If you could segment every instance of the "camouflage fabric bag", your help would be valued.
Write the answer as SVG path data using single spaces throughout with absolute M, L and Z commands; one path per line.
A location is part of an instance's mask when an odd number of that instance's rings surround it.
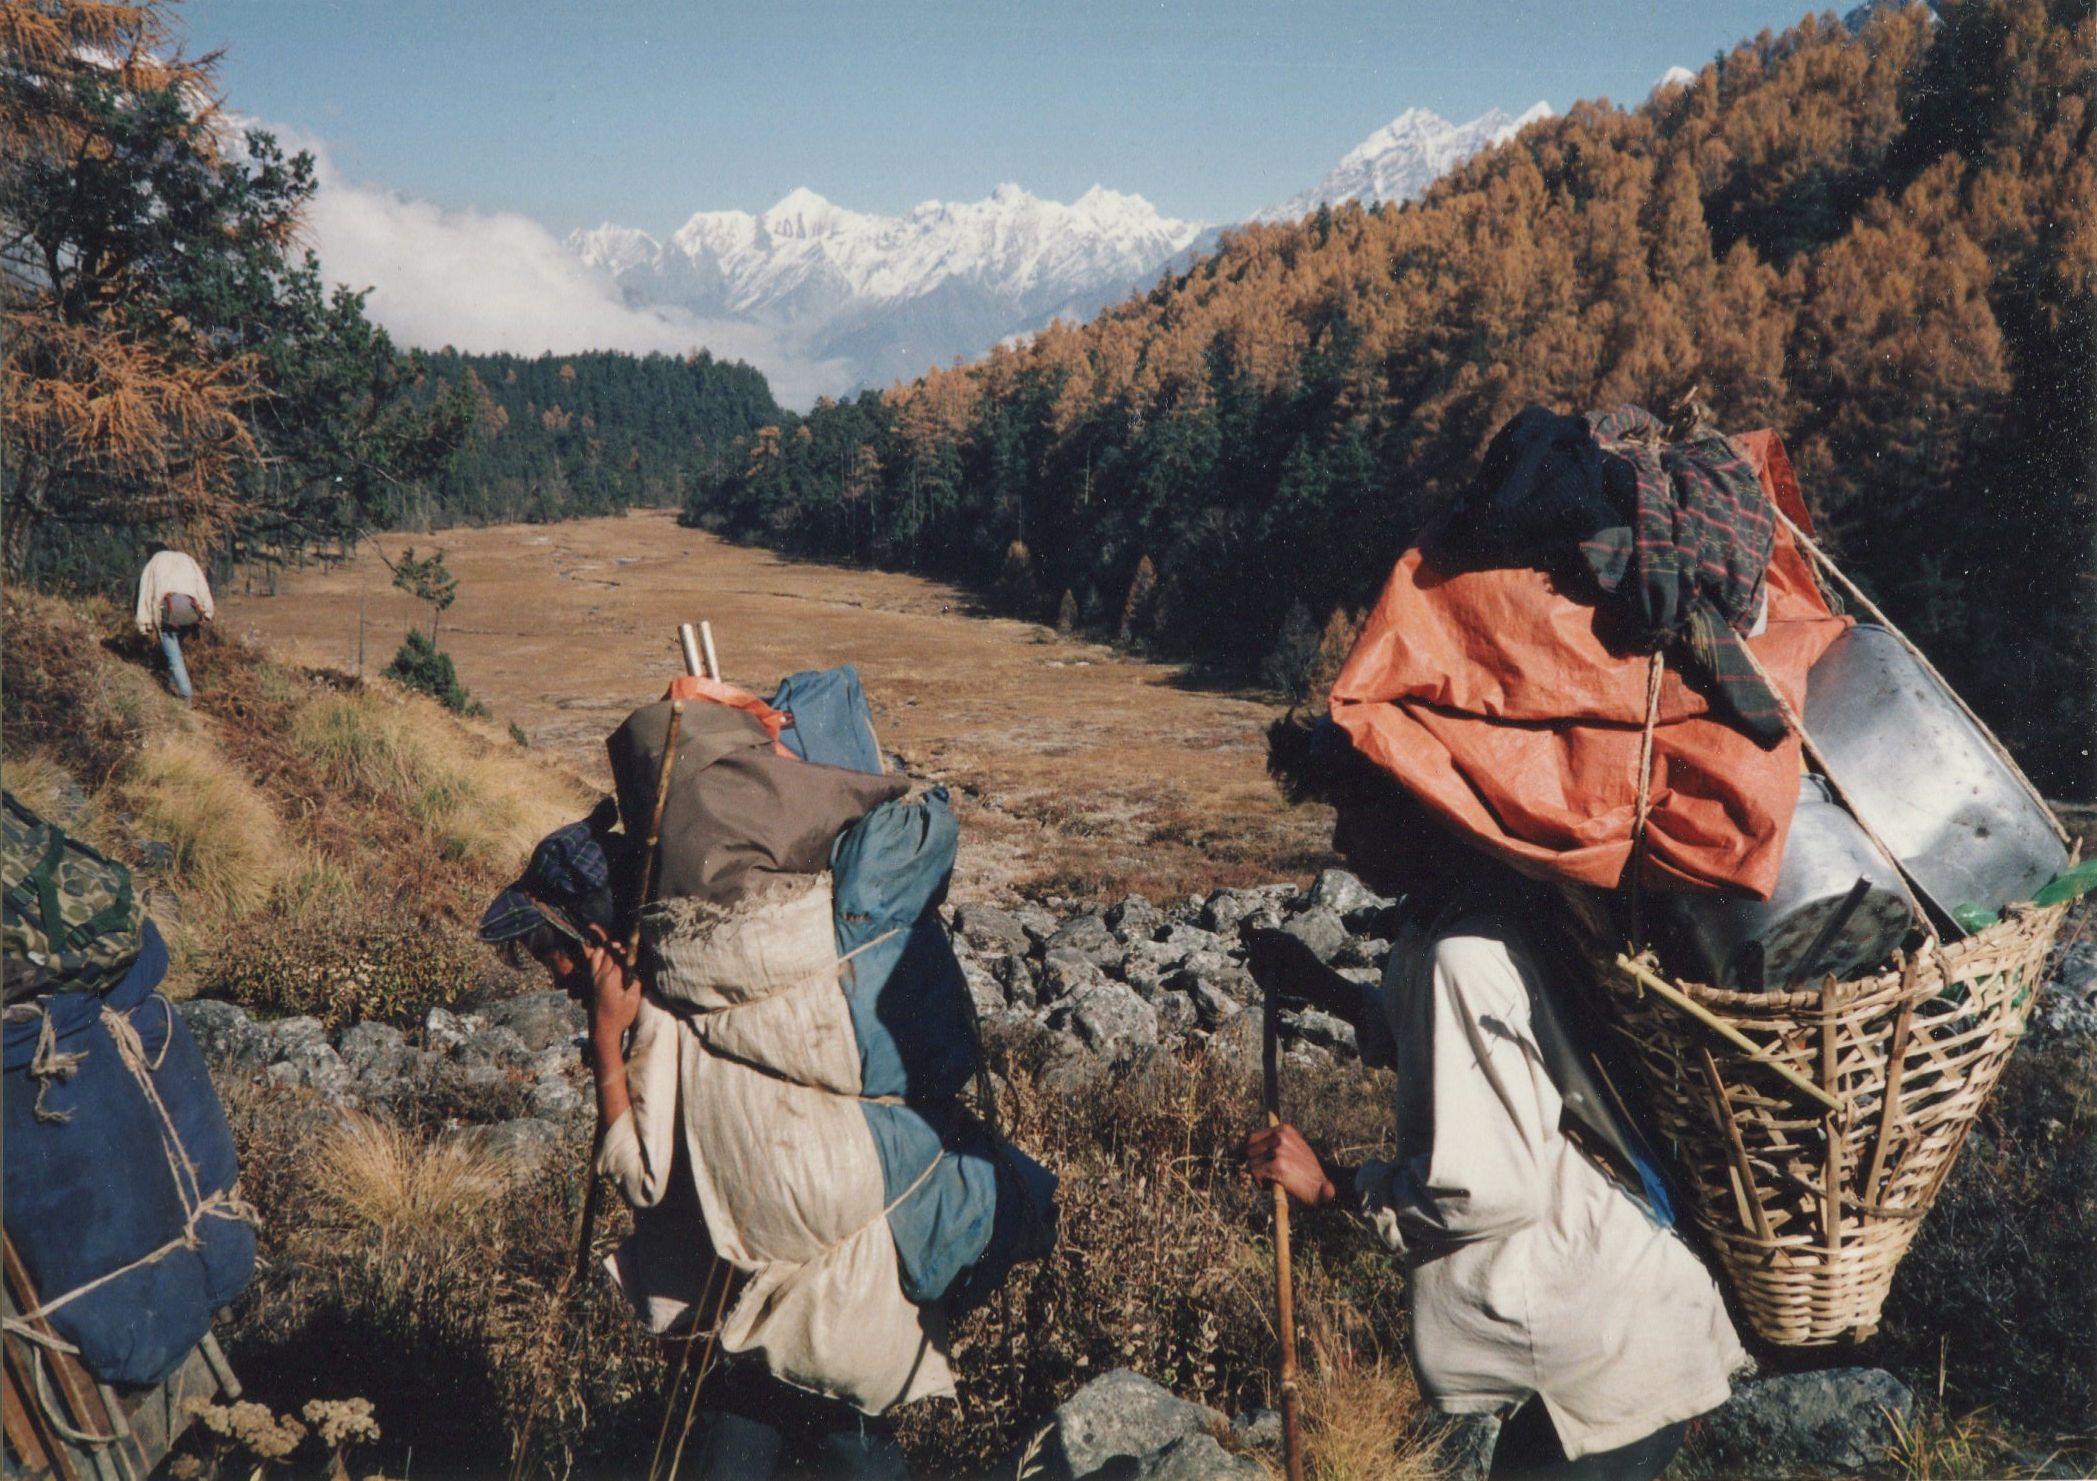
M 141 952 L 143 911 L 128 868 L 73 839 L 5 792 L 4 820 L 0 820 L 0 996 L 10 1003 L 41 993 L 64 991 L 101 992 L 115 985 Z

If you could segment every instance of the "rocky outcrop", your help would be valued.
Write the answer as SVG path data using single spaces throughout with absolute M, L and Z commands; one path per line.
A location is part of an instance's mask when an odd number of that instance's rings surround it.
M 1738 1384 L 1729 1402 L 1700 1421 L 1694 1448 L 1718 1475 L 1749 1478 L 1858 1474 L 1885 1466 L 1899 1445 L 1899 1430 L 1914 1420 L 1915 1398 L 1905 1384 L 1884 1370 L 1850 1367 L 1772 1376 Z
M 1052 1481 L 1262 1481 L 1268 1473 L 1256 1460 L 1227 1450 L 1219 1439 L 1233 1433 L 1221 1412 L 1182 1399 L 1132 1370 L 1116 1370 L 1090 1382 L 1059 1407 L 1009 1472 Z

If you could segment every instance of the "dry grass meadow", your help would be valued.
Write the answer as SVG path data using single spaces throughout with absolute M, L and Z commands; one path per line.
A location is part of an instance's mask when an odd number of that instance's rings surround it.
M 917 775 L 948 784 L 962 808 L 963 847 L 954 890 L 960 900 L 1019 888 L 1111 897 L 1135 888 L 1155 897 L 1308 873 L 1322 862 L 1331 819 L 1319 809 L 1285 809 L 1264 773 L 1263 728 L 1277 710 L 1272 695 L 1206 688 L 1173 666 L 1144 662 L 1034 623 L 984 617 L 956 620 L 974 606 L 965 593 L 911 576 L 794 562 L 678 526 L 668 512 L 639 512 L 554 526 L 515 525 L 453 530 L 412 541 L 420 555 L 441 547 L 460 591 L 439 632 L 465 687 L 543 749 L 603 782 L 602 738 L 681 669 L 674 632 L 679 621 L 711 622 L 726 678 L 765 694 L 788 672 L 850 662 L 861 670 L 882 742 Z M 381 669 L 424 609 L 390 584 L 390 572 L 367 543 L 350 562 L 282 573 L 273 597 L 236 588 L 220 594 L 220 627 L 228 638 L 250 634 L 289 659 L 355 673 L 361 612 L 365 672 Z M 392 534 L 377 543 L 396 558 L 411 538 Z

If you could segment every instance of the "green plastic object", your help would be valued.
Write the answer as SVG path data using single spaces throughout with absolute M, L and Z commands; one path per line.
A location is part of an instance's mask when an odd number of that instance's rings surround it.
M 2092 858 L 2061 872 L 2035 893 L 2033 902 L 2041 907 L 2056 905 L 2079 898 L 2097 886 L 2097 858 Z
M 1999 922 L 1999 915 L 1969 901 L 1957 907 L 1952 913 L 1954 921 L 1966 934 L 1974 934 Z

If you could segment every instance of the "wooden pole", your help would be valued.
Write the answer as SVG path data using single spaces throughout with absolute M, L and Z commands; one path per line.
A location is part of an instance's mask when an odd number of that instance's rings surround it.
M 1297 1359 L 1294 1321 L 1289 1196 L 1279 1182 L 1273 1185 L 1278 1320 L 1280 1409 L 1282 1418 L 1284 1462 L 1287 1481 L 1303 1481 L 1299 1417 Z M 1263 1081 L 1267 1122 L 1270 1127 L 1281 1126 L 1278 1055 L 1278 1002 L 1271 988 L 1265 995 L 1263 1037 Z
M 642 910 L 651 889 L 662 818 L 670 791 L 684 701 L 672 701 L 645 846 L 632 923 L 623 949 L 627 970 L 638 971 Z M 587 1276 L 598 1206 L 600 1181 L 595 1167 L 602 1150 L 605 1130 L 600 1116 L 584 1172 L 584 1195 L 574 1228 L 575 1257 L 563 1274 L 554 1298 L 555 1332 L 565 1331 L 570 1296 L 576 1284 Z M 510 1473 L 511 1481 L 521 1481 L 528 1463 L 530 1439 L 535 1428 L 546 1377 L 543 1366 L 518 1436 Z

